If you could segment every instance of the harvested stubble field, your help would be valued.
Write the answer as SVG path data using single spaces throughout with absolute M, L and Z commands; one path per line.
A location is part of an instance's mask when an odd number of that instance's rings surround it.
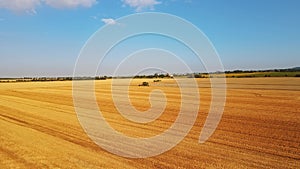
M 198 143 L 199 135 L 206 118 L 209 109 L 211 96 L 209 79 L 198 79 L 201 100 L 199 113 L 195 125 L 185 139 L 173 149 L 159 156 L 143 159 L 127 159 L 112 154 L 102 149 L 90 140 L 79 124 L 73 105 L 72 94 L 72 82 L 46 82 L 6 83 L 0 84 L 0 169 L 11 168 L 300 168 L 300 78 L 248 78 L 244 79 L 227 79 L 227 99 L 223 117 L 215 133 L 203 144 Z M 144 80 L 134 79 L 129 89 L 132 104 L 137 110 L 144 111 L 151 107 L 148 99 L 150 91 L 154 89 L 160 89 L 164 91 L 168 100 L 164 114 L 155 121 L 145 124 L 139 124 L 128 121 L 118 113 L 112 101 L 111 92 L 111 80 L 101 81 L 96 81 L 96 96 L 100 108 L 110 125 L 120 132 L 133 137 L 150 137 L 160 133 L 167 129 L 177 117 L 180 106 L 180 92 L 173 80 L 164 79 L 160 82 L 154 83 L 150 80 Z M 144 81 L 150 82 L 150 87 L 137 86 Z M 123 80 L 119 80 L 121 86 Z

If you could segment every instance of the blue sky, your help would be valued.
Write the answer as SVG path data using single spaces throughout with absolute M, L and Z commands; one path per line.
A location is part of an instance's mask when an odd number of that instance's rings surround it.
M 142 12 L 161 12 L 176 15 L 191 22 L 206 34 L 213 44 L 218 52 L 226 70 L 241 69 L 253 69 L 286 68 L 300 65 L 300 1 L 295 0 L 182 0 L 0 0 L 0 77 L 45 76 L 66 76 L 71 75 L 78 55 L 84 44 L 93 33 L 106 24 L 115 24 L 115 20 L 126 15 Z M 133 40 L 127 45 L 133 47 L 139 43 L 143 43 L 142 38 L 138 41 Z M 195 71 L 201 71 L 201 68 L 195 68 Z M 117 56 L 111 56 L 111 61 Z M 188 54 L 185 59 L 189 60 Z M 122 50 L 115 53 L 122 53 Z

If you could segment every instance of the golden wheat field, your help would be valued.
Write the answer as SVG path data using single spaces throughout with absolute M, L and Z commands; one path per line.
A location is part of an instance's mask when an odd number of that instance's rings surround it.
M 300 78 L 229 78 L 227 82 L 227 95 L 224 113 L 220 123 L 213 135 L 204 144 L 199 144 L 198 139 L 208 113 L 211 99 L 211 91 L 209 79 L 198 79 L 200 95 L 200 108 L 197 119 L 193 127 L 184 140 L 172 149 L 160 155 L 154 157 L 138 159 L 123 158 L 108 152 L 98 146 L 86 135 L 79 122 L 73 105 L 72 92 L 72 81 L 54 82 L 1 83 L 0 84 L 0 169 L 13 168 L 136 168 L 300 168 Z M 99 108 L 110 125 L 118 131 L 132 137 L 151 137 L 161 133 L 170 127 L 177 117 L 180 106 L 180 90 L 173 79 L 164 79 L 156 84 L 150 79 L 133 79 L 129 88 L 129 97 L 133 106 L 140 111 L 144 111 L 150 108 L 149 95 L 153 89 L 159 89 L 163 91 L 167 99 L 167 104 L 164 112 L 157 120 L 144 124 L 131 122 L 120 115 L 114 105 L 111 93 L 111 80 L 96 81 L 96 95 Z M 150 87 L 137 85 L 144 81 L 149 81 Z

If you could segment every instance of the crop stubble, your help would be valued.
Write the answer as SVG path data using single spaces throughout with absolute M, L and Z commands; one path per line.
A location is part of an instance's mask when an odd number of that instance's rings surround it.
M 72 103 L 72 82 L 52 82 L 6 83 L 0 84 L 0 168 L 145 168 L 175 168 L 179 167 L 186 168 L 300 168 L 300 78 L 248 78 L 243 79 L 228 79 L 227 99 L 223 117 L 217 129 L 210 139 L 204 144 L 198 144 L 198 138 L 208 112 L 211 100 L 209 79 L 198 79 L 200 95 L 200 108 L 196 122 L 187 137 L 173 149 L 159 156 L 143 159 L 128 159 L 116 156 L 100 148 L 87 137 L 79 123 Z M 180 92 L 173 79 L 163 79 L 162 82 L 154 83 L 149 79 L 134 79 L 129 87 L 131 103 L 138 111 L 144 111 L 151 107 L 148 99 L 150 92 L 154 89 L 159 89 L 165 92 L 168 102 L 164 113 L 155 121 L 145 124 L 140 124 L 129 121 L 119 114 L 113 103 L 111 95 L 111 80 L 101 81 L 96 81 L 96 95 L 100 109 L 110 125 L 118 131 L 132 137 L 149 137 L 159 134 L 171 126 L 178 114 L 181 99 Z M 150 81 L 150 87 L 137 86 L 143 81 Z M 117 91 L 116 94 L 122 97 L 123 91 Z M 122 79 L 118 83 L 122 86 Z

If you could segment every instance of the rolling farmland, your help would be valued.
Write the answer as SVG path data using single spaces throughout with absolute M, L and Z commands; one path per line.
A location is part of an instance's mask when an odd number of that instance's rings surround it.
M 132 168 L 300 168 L 300 78 L 288 78 L 233 78 L 227 79 L 227 95 L 224 113 L 221 121 L 215 133 L 203 144 L 198 143 L 199 135 L 208 113 L 211 99 L 211 91 L 209 79 L 197 79 L 200 93 L 200 108 L 196 122 L 186 138 L 172 149 L 158 156 L 142 159 L 133 159 L 116 156 L 104 150 L 94 143 L 86 134 L 79 123 L 73 105 L 71 81 L 12 83 L 0 83 L 0 168 Z M 134 123 L 121 116 L 114 105 L 111 93 L 111 80 L 96 81 L 96 96 L 99 107 L 109 124 L 118 131 L 132 137 L 152 137 L 168 129 L 176 119 L 180 106 L 180 90 L 173 79 L 164 79 L 156 84 L 150 79 L 133 79 L 129 88 L 129 97 L 133 106 L 140 111 L 146 111 L 151 106 L 148 100 L 150 92 L 154 89 L 159 89 L 164 92 L 168 101 L 164 113 L 155 121 L 144 124 Z M 151 86 L 137 86 L 144 81 L 148 81 Z M 122 91 L 118 91 L 118 95 L 122 96 Z M 122 85 L 122 80 L 116 80 Z M 188 84 L 188 79 L 181 79 L 187 81 Z

